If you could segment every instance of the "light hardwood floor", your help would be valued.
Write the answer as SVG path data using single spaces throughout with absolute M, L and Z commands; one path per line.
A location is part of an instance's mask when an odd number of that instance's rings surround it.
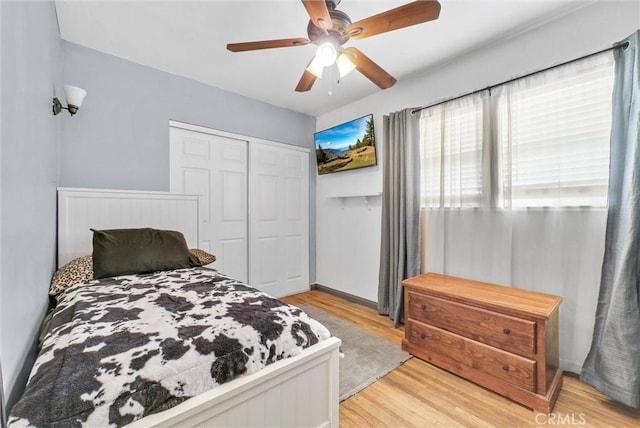
M 564 384 L 552 414 L 548 415 L 533 411 L 499 395 L 433 366 L 415 357 L 357 394 L 342 402 L 340 406 L 340 427 L 548 427 L 563 426 L 588 427 L 640 427 L 640 414 L 614 402 L 579 380 L 568 376 L 564 376 Z M 315 290 L 283 298 L 287 302 L 298 306 L 307 303 L 399 345 L 404 335 L 403 328 L 394 328 L 388 317 L 379 315 L 373 310 L 344 300 L 323 292 Z

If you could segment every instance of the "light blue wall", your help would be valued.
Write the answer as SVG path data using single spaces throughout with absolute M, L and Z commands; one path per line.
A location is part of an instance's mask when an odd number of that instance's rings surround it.
M 53 116 L 51 110 L 54 87 L 59 88 L 61 43 L 53 1 L 5 2 L 0 2 L 1 60 L 0 82 L 1 86 L 0 135 L 1 150 L 0 169 L 1 182 L 0 239 L 0 355 L 4 377 L 5 392 L 10 403 L 21 391 L 33 361 L 32 344 L 48 302 L 47 294 L 49 283 L 55 264 L 56 212 L 56 189 L 58 174 L 58 159 L 61 123 L 67 118 Z
M 315 129 L 315 118 L 281 108 L 128 61 L 81 46 L 63 41 L 62 46 L 64 59 L 63 82 L 83 88 L 89 92 L 79 113 L 63 124 L 60 163 L 60 181 L 62 186 L 169 191 L 169 119 L 283 143 L 312 148 Z M 312 150 L 309 157 L 310 185 L 310 280 L 315 282 L 315 192 L 316 168 Z
M 61 182 L 63 186 L 76 186 L 165 191 L 169 189 L 169 135 L 168 124 L 170 119 L 235 133 L 311 148 L 316 125 L 314 118 L 144 66 L 74 44 L 63 41 L 64 66 L 63 77 L 65 82 L 87 89 L 88 94 L 80 114 L 63 125 L 61 153 Z

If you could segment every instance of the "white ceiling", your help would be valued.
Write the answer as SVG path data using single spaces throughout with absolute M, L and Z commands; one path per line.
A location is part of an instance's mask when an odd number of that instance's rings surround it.
M 300 0 L 223 1 L 219 0 L 174 1 L 55 0 L 61 35 L 64 40 L 278 106 L 313 116 L 318 116 L 381 90 L 358 72 L 353 72 L 337 83 L 337 69 L 325 70 L 325 75 L 308 93 L 296 93 L 294 89 L 304 69 L 315 52 L 315 45 L 235 53 L 226 50 L 226 43 L 285 38 L 306 37 L 308 16 Z M 585 0 L 516 0 L 506 1 L 440 0 L 442 7 L 438 20 L 359 40 L 351 40 L 344 46 L 356 46 L 401 82 L 420 71 L 531 28 L 592 2 Z M 356 21 L 411 1 L 343 0 L 338 7 Z

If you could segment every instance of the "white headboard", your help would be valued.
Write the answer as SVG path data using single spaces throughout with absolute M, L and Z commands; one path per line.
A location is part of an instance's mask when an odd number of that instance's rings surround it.
M 189 248 L 199 248 L 198 196 L 171 193 L 96 189 L 58 188 L 58 268 L 75 258 L 92 253 L 92 233 L 89 228 L 100 229 L 131 228 L 150 227 L 160 229 L 181 231 L 184 235 Z

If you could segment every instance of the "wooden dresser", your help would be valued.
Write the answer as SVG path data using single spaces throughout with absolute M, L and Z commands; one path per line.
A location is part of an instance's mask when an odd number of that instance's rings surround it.
M 403 281 L 405 302 L 405 336 L 402 349 L 435 365 L 474 382 L 535 410 L 550 413 L 562 386 L 562 373 L 559 369 L 559 308 L 561 297 L 429 273 Z

